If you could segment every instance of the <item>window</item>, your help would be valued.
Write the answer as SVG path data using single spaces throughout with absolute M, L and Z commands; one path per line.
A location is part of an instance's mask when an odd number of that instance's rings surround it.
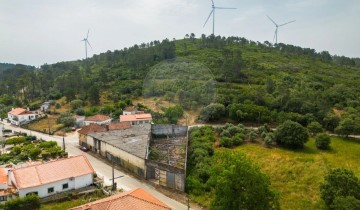
M 48 193 L 53 193 L 54 191 L 54 187 L 50 187 L 49 189 L 48 187 Z
M 7 196 L 0 196 L 0 201 L 7 201 Z
M 64 183 L 66 184 L 63 184 L 63 189 L 68 189 L 68 183 Z

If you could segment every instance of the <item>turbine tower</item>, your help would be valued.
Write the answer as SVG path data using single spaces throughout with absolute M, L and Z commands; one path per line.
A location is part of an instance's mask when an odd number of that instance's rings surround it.
M 85 51 L 86 59 L 87 61 L 87 45 L 89 45 L 91 49 L 92 49 L 92 48 L 88 40 L 89 32 L 89 28 L 87 34 L 86 38 L 85 38 L 82 40 L 80 41 L 84 41 L 85 47 Z
M 276 40 L 275 44 L 276 43 L 277 44 L 278 37 L 277 32 L 278 34 L 278 28 L 280 27 L 296 21 L 297 20 L 293 20 L 289 22 L 282 24 L 279 25 L 267 15 L 268 18 L 275 24 L 276 28 L 274 36 L 273 41 Z
M 216 7 L 214 3 L 214 0 L 210 0 L 212 1 L 212 8 L 210 13 L 207 19 L 206 20 L 205 24 L 203 26 L 204 28 L 210 18 L 212 14 L 213 20 L 213 26 L 212 33 L 214 36 L 215 20 L 215 10 L 218 9 L 237 9 L 235 8 L 220 7 Z

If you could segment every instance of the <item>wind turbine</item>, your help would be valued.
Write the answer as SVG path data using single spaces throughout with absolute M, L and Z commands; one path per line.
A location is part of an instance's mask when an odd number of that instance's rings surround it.
M 88 40 L 89 32 L 89 28 L 87 34 L 86 38 L 85 38 L 82 40 L 80 41 L 84 41 L 85 47 L 86 59 L 87 61 L 87 45 L 89 45 L 91 49 L 92 49 L 92 48 Z
M 267 15 L 268 18 L 275 24 L 276 28 L 273 40 L 273 42 L 276 38 L 276 43 L 277 45 L 278 34 L 277 36 L 278 31 L 279 26 L 280 27 L 296 21 L 297 20 L 293 20 L 289 22 L 287 22 L 283 24 L 278 25 L 278 24 Z
M 237 8 L 232 8 L 220 7 L 216 7 L 214 3 L 214 0 L 210 0 L 212 1 L 212 8 L 210 13 L 207 19 L 206 20 L 205 24 L 203 26 L 204 28 L 210 18 L 212 14 L 213 18 L 213 27 L 212 34 L 214 35 L 215 19 L 215 9 L 235 9 Z

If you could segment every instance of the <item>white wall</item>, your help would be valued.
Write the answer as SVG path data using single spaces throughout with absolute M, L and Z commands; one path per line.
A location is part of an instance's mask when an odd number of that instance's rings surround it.
M 103 121 L 99 122 L 89 121 L 84 121 L 84 122 L 86 126 L 92 124 L 90 123 L 95 123 L 99 125 L 103 125 L 111 122 L 111 119 L 110 119 Z
M 41 197 L 45 197 L 56 194 L 57 192 L 61 192 L 73 189 L 77 189 L 91 185 L 93 182 L 93 174 L 88 174 L 83 176 L 77 177 L 72 180 L 68 179 L 62 180 L 55 182 L 38 186 L 18 190 L 19 194 L 19 197 L 24 197 L 28 193 L 33 192 L 37 192 L 40 198 Z M 52 193 L 48 193 L 48 188 L 52 188 L 50 187 L 54 187 L 54 192 Z M 65 184 L 68 183 L 68 187 L 67 189 L 63 189 L 63 184 Z

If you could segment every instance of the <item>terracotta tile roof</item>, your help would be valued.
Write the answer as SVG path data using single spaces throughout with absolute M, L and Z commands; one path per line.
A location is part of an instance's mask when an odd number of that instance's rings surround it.
M 20 108 L 16 108 L 12 110 L 8 113 L 14 115 L 18 115 L 23 114 L 21 113 L 28 111 L 26 109 Z
M 85 118 L 85 121 L 89 121 L 100 122 L 105 121 L 111 119 L 109 116 L 101 115 L 99 114 L 97 115 Z
M 77 132 L 84 135 L 87 135 L 91 133 L 102 132 L 106 131 L 106 128 L 100 125 L 93 123 L 89 125 L 84 127 L 80 130 Z
M 168 206 L 153 196 L 142 189 L 140 188 L 134 190 L 122 193 L 115 195 L 93 202 L 80 206 L 69 209 L 71 210 L 116 210 L 120 209 L 129 210 L 171 210 Z
M 123 130 L 131 128 L 131 126 L 130 122 L 112 122 L 108 124 L 108 129 L 109 131 L 114 130 Z
M 147 114 L 142 114 L 126 115 L 120 115 L 120 122 L 128 122 L 144 120 L 150 120 L 151 122 L 152 118 L 151 114 L 145 113 Z
M 16 186 L 18 189 L 22 189 L 37 186 L 62 180 L 94 173 L 94 170 L 86 157 L 82 155 L 67 158 L 54 161 L 47 162 L 39 165 L 34 165 L 22 168 L 14 169 L 13 174 L 16 181 Z
M 0 184 L 7 183 L 7 170 L 4 168 L 0 168 Z

